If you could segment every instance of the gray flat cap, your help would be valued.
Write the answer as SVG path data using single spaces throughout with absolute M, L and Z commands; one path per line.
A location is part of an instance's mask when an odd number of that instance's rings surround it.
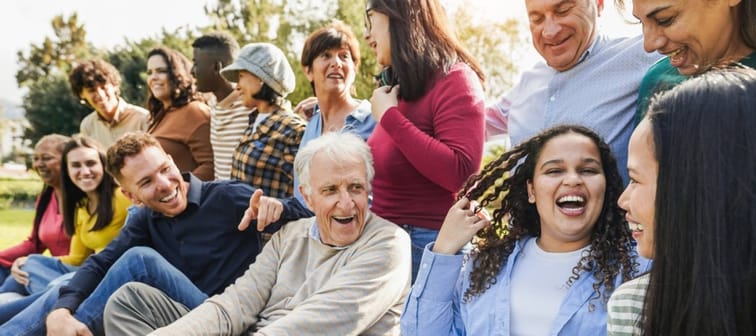
M 260 78 L 266 84 L 283 97 L 294 91 L 296 82 L 294 73 L 285 55 L 279 48 L 272 44 L 268 43 L 252 43 L 244 46 L 240 51 L 233 63 L 223 68 L 220 72 L 223 77 L 232 82 L 238 82 L 238 71 L 245 70 Z

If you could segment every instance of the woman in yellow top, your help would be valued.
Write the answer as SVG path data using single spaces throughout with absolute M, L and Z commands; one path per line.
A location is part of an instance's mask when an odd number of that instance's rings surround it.
M 122 193 L 116 181 L 104 170 L 105 154 L 101 145 L 91 138 L 81 135 L 76 135 L 65 144 L 62 154 L 61 168 L 63 203 L 63 220 L 66 233 L 72 237 L 68 256 L 52 257 L 35 254 L 30 256 L 22 267 L 23 271 L 27 272 L 29 281 L 26 288 L 30 295 L 21 299 L 0 306 L 0 324 L 10 318 L 43 293 L 53 281 L 57 283 L 69 279 L 88 256 L 104 249 L 110 241 L 117 236 L 124 224 L 130 202 Z

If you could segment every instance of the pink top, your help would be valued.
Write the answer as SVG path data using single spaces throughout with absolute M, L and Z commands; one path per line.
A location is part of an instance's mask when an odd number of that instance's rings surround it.
M 485 111 L 483 90 L 476 75 L 466 64 L 458 63 L 453 66 L 447 75 L 439 79 L 429 92 L 415 102 L 400 101 L 398 105 L 387 110 L 368 141 L 374 158 L 375 172 L 372 209 L 376 214 L 397 224 L 403 224 L 439 230 L 448 210 L 455 201 L 456 193 L 469 176 L 479 170 L 483 152 Z
M 57 198 L 54 191 L 48 205 L 43 213 L 38 227 L 33 229 L 29 237 L 17 245 L 4 250 L 0 252 L 0 266 L 8 268 L 12 265 L 13 261 L 19 257 L 25 256 L 36 253 L 41 253 L 49 248 L 51 255 L 56 256 L 68 255 L 70 244 L 70 237 L 67 236 L 63 227 L 63 219 L 62 215 L 59 211 Z

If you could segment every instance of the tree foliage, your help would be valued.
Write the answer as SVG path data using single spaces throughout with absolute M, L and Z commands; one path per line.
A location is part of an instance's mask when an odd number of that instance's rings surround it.
M 67 81 L 67 75 L 76 60 L 99 57 L 111 62 L 122 74 L 122 96 L 131 103 L 143 105 L 147 93 L 145 69 L 147 51 L 158 45 L 165 45 L 191 56 L 191 43 L 197 36 L 196 30 L 203 32 L 214 30 L 229 31 L 242 45 L 253 42 L 270 42 L 280 47 L 288 57 L 297 78 L 297 89 L 288 97 L 294 104 L 313 94 L 299 61 L 305 38 L 311 32 L 335 18 L 351 26 L 360 43 L 361 61 L 355 84 L 358 98 L 370 98 L 375 87 L 373 76 L 379 69 L 373 52 L 365 42 L 365 2 L 350 0 L 217 0 L 214 5 L 205 5 L 205 12 L 211 23 L 205 27 L 184 27 L 171 31 L 164 30 L 152 37 L 125 42 L 111 50 L 97 49 L 88 41 L 84 25 L 80 24 L 76 13 L 66 17 L 59 15 L 52 19 L 53 36 L 45 38 L 41 44 L 31 44 L 28 51 L 17 53 L 19 68 L 16 78 L 19 85 L 28 89 L 22 104 L 31 125 L 26 137 L 35 142 L 43 135 L 54 132 L 68 135 L 77 132 L 80 119 L 92 110 L 81 103 L 70 91 Z M 487 75 L 488 98 L 498 97 L 511 86 L 516 70 L 513 60 L 523 44 L 515 21 L 491 22 L 476 20 L 472 14 L 476 7 L 467 0 L 450 13 L 460 39 L 477 58 Z
M 16 79 L 19 86 L 28 86 L 32 83 L 56 72 L 64 74 L 68 72 L 74 60 L 89 57 L 94 53 L 94 47 L 86 41 L 86 32 L 83 25 L 78 23 L 78 17 L 76 12 L 66 19 L 61 15 L 55 16 L 51 23 L 54 32 L 55 38 L 46 37 L 40 45 L 32 44 L 28 55 L 20 50 L 17 54 L 19 69 L 16 75 Z

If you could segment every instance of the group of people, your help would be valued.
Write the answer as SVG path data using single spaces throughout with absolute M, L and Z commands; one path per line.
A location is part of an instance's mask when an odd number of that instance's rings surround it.
M 643 24 L 643 36 L 611 39 L 595 26 L 604 0 L 525 0 L 534 47 L 545 61 L 523 73 L 519 83 L 496 104 L 484 106 L 485 74 L 456 37 L 438 0 L 367 0 L 365 39 L 381 68 L 378 87 L 368 101 L 353 97 L 353 85 L 361 52 L 351 28 L 337 21 L 316 30 L 306 38 L 300 62 L 314 95 L 293 109 L 285 97 L 296 89 L 293 70 L 282 50 L 269 43 L 253 43 L 240 48 L 228 33 L 208 33 L 193 41 L 193 59 L 161 46 L 147 53 L 147 110 L 120 99 L 118 70 L 102 60 L 82 61 L 70 74 L 72 91 L 95 110 L 81 122 L 81 136 L 47 135 L 35 146 L 34 167 L 46 185 L 37 202 L 33 230 L 26 242 L 0 252 L 0 335 L 184 335 L 229 334 L 282 335 L 751 335 L 756 333 L 756 142 L 749 132 L 756 127 L 756 4 L 751 0 L 633 0 L 633 14 Z M 514 146 L 480 170 L 484 140 L 506 133 Z

